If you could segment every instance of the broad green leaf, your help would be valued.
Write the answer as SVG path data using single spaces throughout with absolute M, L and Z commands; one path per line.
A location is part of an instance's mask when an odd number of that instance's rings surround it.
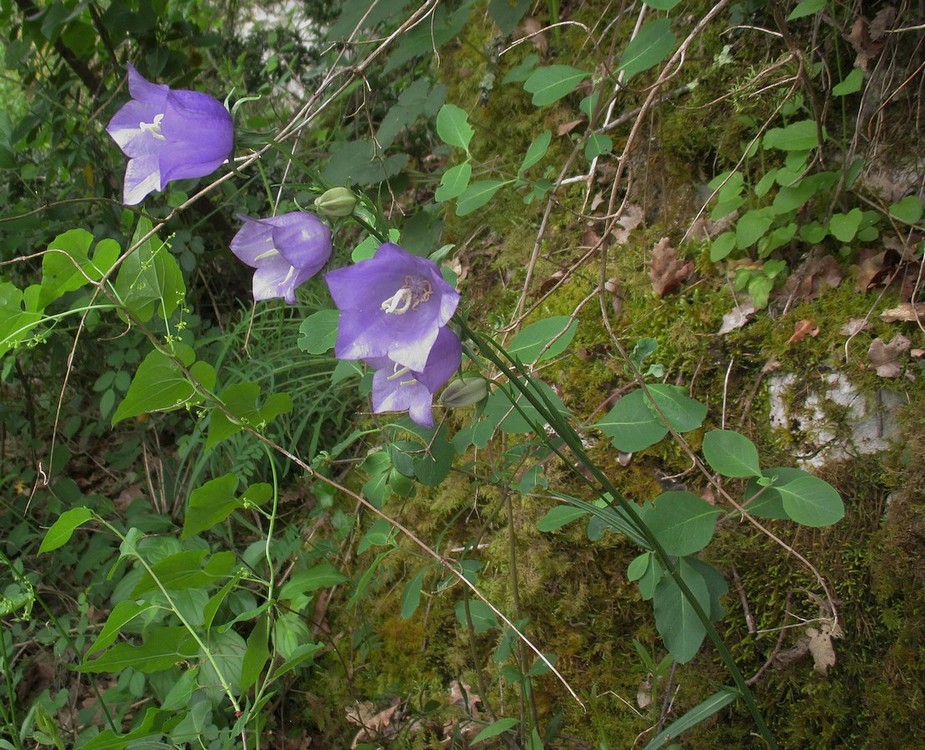
M 524 88 L 527 92 L 533 94 L 532 103 L 536 106 L 545 106 L 555 102 L 574 91 L 583 81 L 590 77 L 591 73 L 566 65 L 552 65 L 535 69 L 525 81 Z
M 482 180 L 469 185 L 457 200 L 456 215 L 461 217 L 469 214 L 488 203 L 503 186 L 510 183 L 510 181 L 494 180 Z
M 86 654 L 90 655 L 107 647 L 114 643 L 125 625 L 135 618 L 153 607 L 153 603 L 141 600 L 127 599 L 116 604 L 111 611 L 103 627 L 92 645 L 87 649 Z
M 273 679 L 275 680 L 290 671 L 312 660 L 315 654 L 324 648 L 324 644 L 320 643 L 306 643 L 297 647 L 290 655 L 273 673 Z
M 52 551 L 61 547 L 69 541 L 76 529 L 92 517 L 94 513 L 87 507 L 76 507 L 63 512 L 51 527 L 47 530 L 39 549 L 39 554 Z
M 713 535 L 717 517 L 721 511 L 701 498 L 688 492 L 671 491 L 663 493 L 655 499 L 652 506 L 646 506 L 644 521 L 664 549 L 666 553 L 672 556 L 682 556 L 692 554 L 701 550 L 708 544 Z
M 695 556 L 685 558 L 691 567 L 700 574 L 707 586 L 710 598 L 709 607 L 705 609 L 711 621 L 719 621 L 725 614 L 725 610 L 721 603 L 721 598 L 728 593 L 728 585 L 720 572 L 715 567 Z
M 585 146 L 584 153 L 586 159 L 590 161 L 598 157 L 611 152 L 613 145 L 612 141 L 609 137 L 602 133 L 595 133 L 590 136 Z
M 170 252 L 167 244 L 154 235 L 145 241 L 123 261 L 115 281 L 115 291 L 128 311 L 142 322 L 148 322 L 158 310 L 162 318 L 169 319 L 178 306 L 184 301 L 186 290 L 181 270 L 176 260 Z M 151 221 L 143 216 L 139 221 L 132 239 L 133 246 L 152 229 Z
M 281 588 L 279 592 L 279 598 L 284 601 L 292 601 L 303 596 L 307 593 L 313 592 L 323 588 L 333 587 L 349 580 L 338 568 L 331 564 L 324 563 L 306 570 L 298 572 L 291 576 Z M 302 609 L 294 602 L 293 609 Z
M 518 719 L 508 717 L 496 720 L 487 726 L 476 735 L 472 740 L 472 744 L 476 744 L 480 742 L 500 735 L 508 731 L 520 723 Z
M 494 611 L 486 604 L 480 600 L 471 598 L 468 602 L 471 619 L 474 632 L 478 635 L 486 632 L 498 626 L 498 618 Z M 466 601 L 461 600 L 456 603 L 455 608 L 457 620 L 462 627 L 467 627 L 468 623 L 466 613 Z
M 800 0 L 787 18 L 788 22 L 814 14 L 825 7 L 827 0 Z
M 474 130 L 468 122 L 468 113 L 456 105 L 448 103 L 442 106 L 436 117 L 436 128 L 438 136 L 448 145 L 457 147 L 468 153 L 471 140 L 474 134 Z
M 427 434 L 426 439 L 426 444 L 421 446 L 422 450 L 412 456 L 412 466 L 415 478 L 423 485 L 431 487 L 436 487 L 449 475 L 455 455 L 455 451 L 451 443 L 447 441 L 447 430 L 446 426 L 440 426 L 436 432 Z
M 688 396 L 684 388 L 677 386 L 659 383 L 648 385 L 648 391 L 652 399 L 673 429 L 680 433 L 685 433 L 700 427 L 707 413 L 707 407 Z
M 241 506 L 241 502 L 235 494 L 238 482 L 237 476 L 230 474 L 226 474 L 220 477 L 208 481 L 203 486 L 196 489 L 190 495 L 189 506 L 185 518 L 181 539 L 185 539 L 208 529 L 227 518 L 234 510 Z
M 702 448 L 704 456 L 714 471 L 726 477 L 742 477 L 761 476 L 758 451 L 752 442 L 746 437 L 735 431 L 729 430 L 712 430 L 704 436 Z
M 510 36 L 513 32 L 531 5 L 531 0 L 490 0 L 488 8 L 488 12 L 493 21 L 497 24 L 503 35 Z
M 891 204 L 888 209 L 891 216 L 902 222 L 910 224 L 916 224 L 922 218 L 923 212 L 923 206 L 921 198 L 917 195 L 913 194 L 905 197 L 896 203 Z
M 770 227 L 774 220 L 773 211 L 769 206 L 761 209 L 753 209 L 748 211 L 740 217 L 736 223 L 736 244 L 739 249 L 745 249 L 750 247 L 764 235 Z
M 261 431 L 280 414 L 287 413 L 292 410 L 292 399 L 287 393 L 275 393 L 270 395 L 262 406 L 258 406 L 260 395 L 260 386 L 252 381 L 231 385 L 220 394 L 220 399 L 226 408 L 238 421 L 233 421 L 222 411 L 216 408 L 212 411 L 206 447 L 210 448 L 228 437 L 248 427 Z
M 573 339 L 577 329 L 577 320 L 572 320 L 567 316 L 555 316 L 531 324 L 522 329 L 514 338 L 506 350 L 508 355 L 528 364 L 553 358 L 564 352 Z M 543 350 L 555 338 L 555 342 Z
M 383 117 L 375 138 L 383 152 L 391 146 L 403 128 L 409 128 L 421 117 L 433 117 L 444 102 L 447 88 L 441 84 L 432 86 L 428 77 L 420 77 L 402 90 L 396 102 Z
M 832 95 L 838 97 L 847 95 L 858 92 L 862 88 L 864 77 L 864 71 L 860 68 L 854 68 L 843 80 L 832 88 Z
M 651 600 L 655 595 L 656 590 L 665 573 L 656 556 L 652 553 L 648 553 L 648 561 L 645 569 L 638 580 L 638 585 L 641 597 L 647 601 Z
M 682 733 L 706 720 L 717 713 L 731 703 L 741 697 L 741 693 L 737 689 L 730 687 L 723 687 L 717 692 L 678 718 L 649 741 L 643 750 L 660 750 L 669 742 L 676 740 Z M 812 0 L 804 0 L 808 2 Z
M 113 646 L 96 659 L 85 661 L 75 669 L 82 673 L 120 673 L 130 667 L 146 674 L 165 670 L 175 666 L 179 662 L 191 659 L 199 653 L 199 646 L 186 628 L 181 626 L 154 627 L 147 632 L 146 640 L 140 645 L 132 645 L 125 643 L 119 643 Z
M 537 522 L 537 529 L 542 532 L 550 532 L 555 531 L 572 522 L 587 515 L 588 511 L 571 506 L 558 506 L 551 509 L 541 518 Z
M 297 342 L 299 349 L 312 354 L 324 354 L 334 348 L 337 335 L 340 311 L 332 308 L 331 310 L 320 310 L 308 316 L 301 324 L 299 328 L 300 337 Z M 370 237 L 370 244 L 373 251 L 380 245 L 378 239 Z
M 846 214 L 844 213 L 836 213 L 831 216 L 828 227 L 830 233 L 839 241 L 847 243 L 852 241 L 855 237 L 863 219 L 863 214 L 859 208 L 855 208 Z
M 467 161 L 449 168 L 442 176 L 440 185 L 437 189 L 434 197 L 437 202 L 444 202 L 458 197 L 463 194 L 469 185 L 471 177 L 472 170 L 470 162 Z
M 401 619 L 406 620 L 410 619 L 418 608 L 420 603 L 421 596 L 424 577 L 427 571 L 427 568 L 422 568 L 408 582 L 403 590 L 400 615 Z
M 782 498 L 771 483 L 782 484 L 795 479 L 810 475 L 806 472 L 792 467 L 774 467 L 763 471 L 760 485 L 757 477 L 750 479 L 746 486 L 742 501 L 747 511 L 758 517 L 785 520 L 790 518 L 783 506 Z
M 113 415 L 112 420 L 113 425 L 125 419 L 149 412 L 174 410 L 202 400 L 173 357 L 154 350 L 149 353 L 139 366 L 126 395 Z M 192 348 L 182 343 L 175 344 L 177 358 L 206 389 L 211 389 L 215 383 L 215 372 L 211 365 L 201 361 L 194 362 L 195 354 Z
M 811 475 L 807 475 L 773 487 L 781 496 L 784 509 L 791 519 L 801 524 L 812 527 L 819 527 L 831 525 L 842 519 L 844 515 L 844 504 L 838 492 L 830 484 L 819 478 Z
M 657 629 L 670 653 L 678 663 L 687 663 L 695 656 L 706 634 L 706 628 L 672 576 L 665 574 L 656 588 L 653 603 Z M 682 579 L 691 591 L 703 610 L 709 611 L 710 605 L 709 591 L 703 578 L 683 556 L 678 562 L 678 570 Z
M 710 245 L 710 258 L 711 262 L 717 262 L 727 257 L 736 246 L 736 234 L 731 231 L 727 231 L 714 238 Z
M 243 657 L 240 675 L 238 682 L 242 691 L 247 691 L 256 683 L 270 656 L 269 643 L 269 624 L 267 615 L 259 616 L 253 629 L 247 639 L 247 647 Z
M 162 735 L 161 727 L 171 717 L 166 711 L 148 707 L 141 722 L 132 730 L 121 735 L 110 729 L 104 730 L 84 744 L 80 745 L 81 750 L 122 750 L 130 745 L 134 747 L 142 747 L 144 743 L 133 744 L 148 737 L 158 741 Z
M 133 596 L 138 596 L 150 590 L 161 587 L 170 590 L 181 590 L 191 588 L 203 588 L 213 585 L 230 572 L 235 562 L 234 552 L 226 551 L 219 552 L 213 555 L 205 562 L 208 553 L 208 549 L 195 549 L 178 552 L 159 561 L 150 566 L 151 572 L 146 571 L 133 590 Z
M 653 557 L 653 553 L 648 551 L 639 555 L 631 561 L 627 569 L 627 577 L 629 581 L 634 582 L 642 578 L 650 564 L 650 559 Z
M 637 452 L 657 443 L 668 434 L 668 429 L 654 414 L 647 404 L 643 391 L 637 389 L 619 399 L 615 405 L 605 417 L 594 425 L 610 438 L 613 444 L 618 450 L 629 453 Z
M 541 160 L 547 152 L 551 141 L 552 133 L 548 130 L 544 130 L 541 134 L 534 139 L 529 147 L 518 172 L 520 176 Z
M 493 425 L 508 433 L 523 434 L 533 432 L 537 426 L 541 427 L 546 421 L 537 410 L 517 388 L 509 383 L 495 389 L 486 401 L 483 416 L 487 424 Z M 548 384 L 533 377 L 528 387 L 529 391 L 542 402 L 547 400 L 558 414 L 568 415 L 568 411 L 558 396 Z M 512 405 L 512 401 L 517 403 L 518 409 Z
M 67 292 L 76 290 L 88 283 L 99 280 L 113 265 L 121 253 L 121 249 L 118 243 L 111 239 L 105 239 L 96 244 L 91 261 L 89 251 L 95 240 L 92 234 L 82 229 L 73 229 L 59 235 L 50 243 L 42 261 L 42 279 L 39 306 L 43 308 Z
M 816 148 L 819 144 L 819 138 L 816 121 L 811 120 L 801 120 L 781 128 L 775 128 L 768 130 L 763 139 L 763 146 L 767 149 L 773 148 L 786 151 L 804 151 Z
M 31 331 L 42 323 L 43 317 L 38 304 L 41 289 L 37 286 L 31 286 L 24 292 L 11 283 L 0 281 L 0 356 L 12 349 L 31 335 Z
M 296 654 L 300 646 L 311 640 L 311 633 L 305 620 L 296 613 L 292 612 L 286 612 L 275 621 L 273 631 L 273 642 L 276 649 L 284 660 L 289 659 Z
M 637 34 L 627 45 L 622 54 L 617 70 L 624 72 L 624 81 L 628 82 L 632 77 L 659 64 L 673 51 L 675 43 L 675 36 L 671 29 L 671 20 L 667 18 L 660 18 L 646 23 Z

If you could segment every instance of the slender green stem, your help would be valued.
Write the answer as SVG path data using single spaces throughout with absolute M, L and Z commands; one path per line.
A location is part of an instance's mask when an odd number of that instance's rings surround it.
M 555 430 L 575 457 L 592 475 L 598 486 L 583 476 L 580 471 L 575 474 L 589 484 L 608 493 L 624 512 L 670 575 L 704 627 L 731 676 L 756 725 L 757 730 L 771 749 L 776 748 L 776 744 L 766 725 L 752 693 L 730 652 L 698 600 L 680 574 L 677 561 L 667 554 L 661 544 L 642 519 L 635 504 L 627 501 L 606 476 L 589 458 L 583 448 L 580 437 L 568 421 L 546 399 L 540 390 L 529 387 L 532 377 L 519 363 L 507 356 L 505 352 L 492 341 L 476 333 L 462 320 L 456 317 L 462 332 L 474 342 L 480 353 L 496 367 Z M 513 369 L 499 356 L 498 351 L 513 363 Z M 546 443 L 561 458 L 565 457 L 555 446 Z M 514 407 L 523 412 L 518 403 L 514 402 Z

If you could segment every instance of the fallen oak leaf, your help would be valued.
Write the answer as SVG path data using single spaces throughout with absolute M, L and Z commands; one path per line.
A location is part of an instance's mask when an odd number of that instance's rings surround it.
M 724 335 L 738 329 L 742 328 L 751 318 L 757 310 L 753 303 L 749 301 L 741 305 L 737 305 L 734 309 L 723 316 L 721 328 L 718 332 L 719 335 Z
M 812 319 L 803 319 L 795 323 L 794 332 L 790 339 L 786 342 L 788 346 L 792 344 L 801 342 L 807 335 L 814 337 L 818 336 L 820 329 Z
M 897 307 L 886 310 L 880 314 L 880 318 L 886 322 L 918 322 L 925 319 L 925 303 L 901 303 Z
M 663 237 L 653 249 L 650 273 L 654 292 L 660 299 L 673 291 L 691 276 L 694 270 L 694 265 L 693 261 L 683 262 L 678 256 L 678 251 L 670 242 L 669 238 Z
M 911 344 L 910 340 L 901 334 L 897 334 L 889 343 L 878 337 L 871 342 L 868 352 L 868 361 L 875 369 L 877 375 L 886 378 L 898 377 L 902 370 L 897 360 L 905 352 L 910 348 Z

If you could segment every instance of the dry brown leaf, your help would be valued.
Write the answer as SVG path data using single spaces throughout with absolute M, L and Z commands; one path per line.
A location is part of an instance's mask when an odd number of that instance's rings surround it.
M 897 14 L 896 9 L 892 6 L 887 6 L 881 8 L 875 16 L 869 27 L 869 34 L 871 39 L 876 42 L 882 40 L 887 33 L 893 29 Z
M 815 323 L 814 319 L 804 319 L 796 322 L 794 328 L 794 333 L 787 342 L 788 345 L 800 342 L 807 336 L 817 337 L 821 329 Z
M 871 60 L 880 54 L 885 44 L 885 40 L 874 41 L 871 37 L 869 20 L 863 16 L 859 16 L 853 26 L 848 39 L 856 53 L 855 64 L 863 70 L 867 71 Z
M 852 337 L 871 326 L 867 319 L 861 318 L 851 318 L 839 330 L 839 334 L 845 336 Z
M 528 17 L 524 19 L 523 25 L 524 37 L 529 36 L 531 42 L 541 56 L 545 56 L 548 50 L 548 41 L 544 32 L 542 31 L 543 27 L 537 19 L 532 17 Z
M 902 303 L 896 307 L 885 311 L 880 314 L 880 318 L 886 322 L 918 322 L 925 319 L 925 303 Z
M 823 675 L 827 674 L 828 669 L 836 664 L 836 657 L 832 641 L 832 635 L 828 623 L 823 623 L 820 629 L 809 628 L 805 631 L 809 641 L 808 645 L 809 651 L 813 658 L 815 671 Z
M 476 693 L 472 689 L 467 683 L 455 679 L 450 685 L 449 692 L 449 700 L 451 705 L 455 705 L 463 708 L 469 713 L 475 713 L 475 704 L 482 703 L 481 697 Z
M 652 697 L 651 693 L 652 687 L 652 674 L 647 674 L 646 678 L 641 682 L 637 690 L 637 694 L 636 698 L 638 707 L 643 710 L 647 709 L 652 704 Z
M 346 717 L 349 722 L 362 727 L 355 737 L 351 746 L 354 750 L 360 743 L 374 741 L 378 739 L 393 737 L 398 734 L 398 727 L 393 725 L 393 719 L 400 706 L 398 701 L 386 708 L 377 712 L 372 702 L 364 701 L 346 709 Z
M 749 321 L 756 311 L 754 304 L 749 302 L 738 306 L 728 313 L 724 315 L 721 327 L 717 334 L 724 335 L 741 328 Z
M 584 121 L 583 119 L 577 119 L 559 125 L 557 131 L 558 135 L 561 136 L 567 135 L 569 133 Z
M 871 342 L 868 353 L 868 361 L 875 369 L 878 376 L 886 378 L 898 377 L 903 370 L 898 362 L 899 357 L 910 348 L 911 341 L 901 334 L 897 334 L 889 343 L 878 337 Z
M 813 253 L 787 280 L 782 292 L 782 296 L 799 300 L 812 300 L 818 298 L 825 291 L 830 288 L 837 288 L 845 277 L 832 255 L 828 254 L 817 255 Z
M 663 237 L 652 250 L 651 277 L 654 291 L 658 297 L 662 298 L 673 291 L 691 276 L 694 270 L 694 265 L 692 261 L 684 262 L 679 258 L 677 249 L 671 245 L 669 238 Z
M 611 233 L 616 244 L 620 245 L 628 243 L 630 233 L 641 224 L 644 218 L 644 214 L 642 208 L 635 204 L 630 204 L 617 221 L 613 228 Z
M 887 256 L 889 251 L 872 248 L 865 248 L 860 251 L 858 258 L 858 266 L 856 274 L 856 287 L 859 292 L 864 292 L 884 276 L 887 270 Z

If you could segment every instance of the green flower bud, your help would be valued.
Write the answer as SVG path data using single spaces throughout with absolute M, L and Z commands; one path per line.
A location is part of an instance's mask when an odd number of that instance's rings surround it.
M 345 217 L 351 215 L 357 202 L 355 194 L 349 189 L 345 187 L 336 187 L 328 190 L 316 198 L 314 204 L 319 213 L 329 216 L 336 217 Z
M 467 406 L 481 401 L 488 395 L 488 382 L 479 376 L 474 378 L 458 378 L 449 383 L 441 395 L 440 400 L 446 407 L 457 408 Z

